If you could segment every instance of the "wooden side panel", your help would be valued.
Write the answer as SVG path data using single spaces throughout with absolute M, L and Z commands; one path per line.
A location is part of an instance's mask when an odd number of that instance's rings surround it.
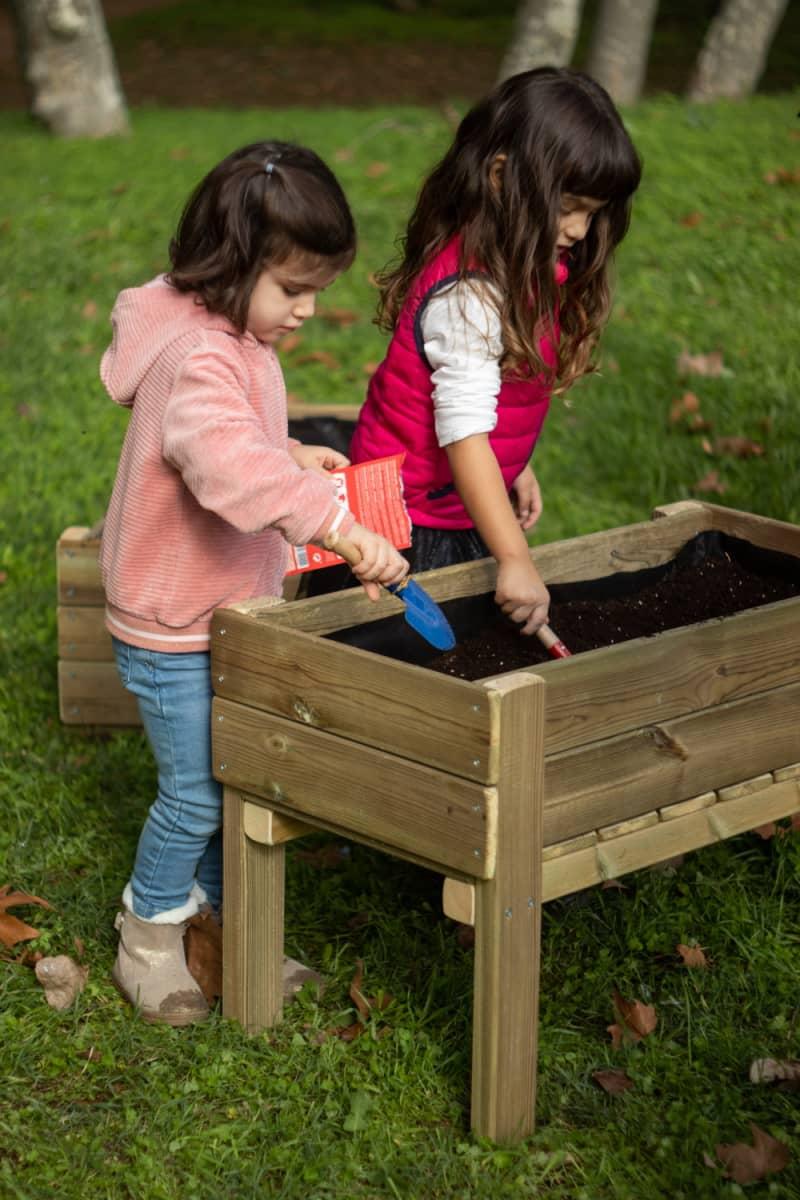
M 600 741 L 547 758 L 545 769 L 545 844 L 561 841 L 594 829 L 694 797 L 797 760 L 800 747 L 800 684 L 794 684 L 621 736 Z
M 492 737 L 491 696 L 480 686 L 286 628 L 281 625 L 228 610 L 216 616 L 212 632 L 212 676 L 216 695 L 273 712 L 296 722 L 345 737 L 480 782 L 492 782 L 497 770 L 495 743 Z
M 57 611 L 59 654 L 60 659 L 74 659 L 95 662 L 106 662 L 113 661 L 113 654 L 111 638 L 104 624 L 104 607 L 88 606 L 71 606 L 59 605 Z
M 532 1132 L 534 1124 L 536 1079 L 541 908 L 544 683 L 533 676 L 518 676 L 492 685 L 500 702 L 501 767 L 498 783 L 499 802 L 496 874 L 475 886 L 475 934 L 472 1105 L 472 1127 L 477 1133 L 502 1142 L 518 1141 Z
M 480 877 L 490 877 L 495 867 L 497 804 L 496 790 L 358 744 L 228 700 L 215 699 L 212 725 L 214 773 L 221 782 L 273 801 L 280 811 L 312 824 L 329 822 L 358 836 L 366 835 L 401 854 L 405 851 L 439 865 L 443 872 L 449 867 Z
M 601 738 L 611 737 L 651 722 L 663 721 L 800 680 L 800 599 L 788 599 L 718 621 L 710 621 L 671 630 L 651 638 L 642 638 L 539 666 L 535 669 L 547 681 L 546 746 L 548 755 Z
M 125 690 L 120 681 L 114 662 L 95 662 L 67 661 L 58 663 L 58 674 L 60 717 L 66 725 L 135 726 L 140 724 L 137 702 L 134 696 Z
M 284 925 L 284 876 L 285 850 L 283 845 L 262 845 L 247 836 L 244 820 L 245 799 L 234 789 L 224 788 L 224 809 L 223 867 L 225 882 L 223 933 L 223 1015 L 240 1022 L 250 1033 L 273 1024 L 282 1016 L 282 972 Z
M 706 504 L 713 528 L 748 541 L 755 545 L 787 554 L 800 558 L 800 526 L 714 504 Z
M 98 537 L 91 537 L 89 527 L 70 527 L 64 531 L 58 541 L 56 554 L 58 598 L 60 604 L 102 606 L 105 601 L 98 559 L 100 542 Z

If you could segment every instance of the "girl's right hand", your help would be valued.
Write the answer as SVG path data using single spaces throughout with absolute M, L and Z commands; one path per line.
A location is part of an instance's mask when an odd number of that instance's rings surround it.
M 409 572 L 409 563 L 391 543 L 383 537 L 356 522 L 348 532 L 347 538 L 356 545 L 361 555 L 361 562 L 350 566 L 353 572 L 362 584 L 370 599 L 376 602 L 380 596 L 379 584 L 384 586 L 400 583 Z
M 499 562 L 495 595 L 495 600 L 505 614 L 518 624 L 522 625 L 521 633 L 530 635 L 547 622 L 550 597 L 538 571 L 529 556 L 510 558 Z

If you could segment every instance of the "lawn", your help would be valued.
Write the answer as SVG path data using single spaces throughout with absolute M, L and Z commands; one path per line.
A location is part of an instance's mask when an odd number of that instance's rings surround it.
M 748 1081 L 754 1057 L 796 1058 L 800 994 L 798 838 L 750 836 L 691 855 L 676 870 L 644 872 L 545 909 L 538 1132 L 519 1148 L 505 1149 L 472 1139 L 467 1132 L 471 951 L 457 928 L 441 916 L 439 878 L 352 845 L 308 855 L 328 840 L 300 843 L 288 853 L 287 949 L 325 973 L 326 991 L 292 1005 L 281 1028 L 251 1039 L 217 1014 L 206 1027 L 182 1031 L 146 1026 L 123 1004 L 108 980 L 115 938 L 111 925 L 154 783 L 146 746 L 135 731 L 92 737 L 60 727 L 57 711 L 54 544 L 64 526 L 95 522 L 107 501 L 127 416 L 104 396 L 96 371 L 115 294 L 165 267 L 164 249 L 185 194 L 201 173 L 235 145 L 266 134 L 307 141 L 332 163 L 352 200 L 360 231 L 360 256 L 283 362 L 290 392 L 306 401 L 357 403 L 385 341 L 371 321 L 376 295 L 370 276 L 390 257 L 421 177 L 452 136 L 447 116 L 421 107 L 354 111 L 135 111 L 132 138 L 101 143 L 51 141 L 19 114 L 0 115 L 6 167 L 0 184 L 2 372 L 0 418 L 0 797 L 0 882 L 48 899 L 54 909 L 14 909 L 42 932 L 28 948 L 83 957 L 90 979 L 75 1007 L 62 1014 L 49 1009 L 18 945 L 0 966 L 0 1195 L 27 1200 L 49 1197 L 211 1200 L 219 1197 L 372 1198 L 542 1197 L 584 1200 L 735 1196 L 744 1192 L 712 1166 L 716 1144 L 751 1141 L 751 1121 L 790 1147 L 793 1161 L 752 1193 L 794 1199 L 800 1192 L 800 1123 L 793 1093 Z M 800 523 L 796 241 L 800 178 L 799 95 L 780 94 L 698 109 L 669 98 L 651 99 L 624 114 L 646 164 L 631 230 L 619 256 L 616 309 L 603 346 L 602 371 L 557 401 L 536 455 L 546 509 L 534 540 L 543 542 L 646 518 L 654 505 L 693 496 Z M 612 1048 L 613 990 L 656 1007 L 657 1029 L 636 1045 Z M 352 1043 L 330 1033 L 353 1017 L 348 987 L 360 958 L 368 994 L 390 993 L 392 1004 Z M 595 1069 L 623 1066 L 634 1083 L 624 1095 L 607 1095 L 591 1080 Z M 676 952 L 677 943 L 705 946 L 711 966 L 687 971 Z

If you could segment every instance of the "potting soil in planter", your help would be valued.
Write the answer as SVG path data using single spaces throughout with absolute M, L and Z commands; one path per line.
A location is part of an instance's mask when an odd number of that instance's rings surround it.
M 800 559 L 763 549 L 741 539 L 710 530 L 689 540 L 674 559 L 659 566 L 632 572 L 620 572 L 595 580 L 548 585 L 551 597 L 549 624 L 574 654 L 714 618 L 720 618 L 800 594 Z M 456 634 L 457 644 L 453 650 L 441 655 L 409 627 L 401 615 L 335 632 L 330 638 L 472 681 L 550 660 L 539 639 L 520 635 L 518 627 L 500 613 L 491 593 L 444 602 L 442 606 Z

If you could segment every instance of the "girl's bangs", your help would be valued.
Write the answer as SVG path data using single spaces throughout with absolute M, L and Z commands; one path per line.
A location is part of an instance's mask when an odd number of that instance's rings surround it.
M 627 137 L 603 137 L 601 133 L 582 148 L 581 152 L 564 172 L 562 190 L 576 196 L 584 196 L 607 201 L 624 201 L 636 190 L 640 182 L 641 170 L 640 162 Z

